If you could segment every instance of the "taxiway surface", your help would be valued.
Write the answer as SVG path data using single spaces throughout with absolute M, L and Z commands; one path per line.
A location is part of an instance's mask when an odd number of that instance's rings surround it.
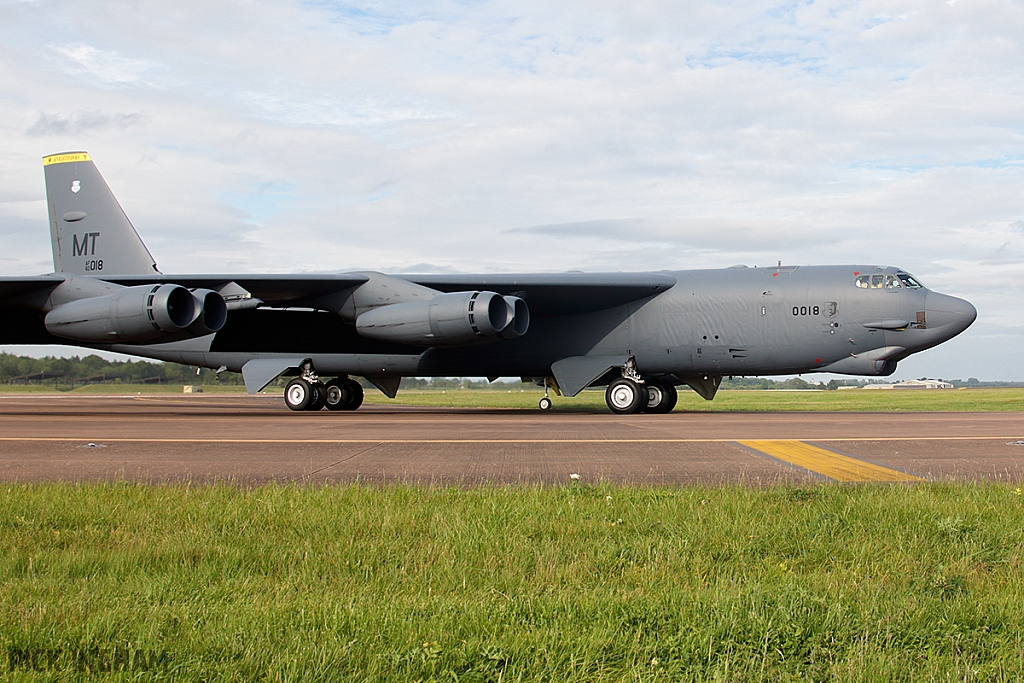
M 0 481 L 55 481 L 232 482 L 254 484 L 268 481 L 321 483 L 350 481 L 454 484 L 568 482 L 574 474 L 581 480 L 663 484 L 747 482 L 753 484 L 808 481 L 906 481 L 934 479 L 1021 481 L 1024 477 L 1024 413 L 713 413 L 675 412 L 668 415 L 617 416 L 606 412 L 583 413 L 365 405 L 357 412 L 294 413 L 286 409 L 278 396 L 213 395 L 85 396 L 0 395 Z

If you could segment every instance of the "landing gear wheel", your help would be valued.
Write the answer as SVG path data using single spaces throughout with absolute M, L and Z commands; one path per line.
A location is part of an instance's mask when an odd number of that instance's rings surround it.
M 620 378 L 611 382 L 606 391 L 606 402 L 611 411 L 618 414 L 634 414 L 640 412 L 647 402 L 647 390 L 631 379 Z
M 306 410 L 311 411 L 319 411 L 326 405 L 326 389 L 322 382 L 316 382 L 312 384 L 312 397 Z
M 644 407 L 644 412 L 655 414 L 664 414 L 669 412 L 675 407 L 677 400 L 677 392 L 674 386 L 665 382 L 654 380 L 646 382 L 647 397 L 647 401 Z
M 314 390 L 312 385 L 304 379 L 297 378 L 290 381 L 285 388 L 284 397 L 285 402 L 289 409 L 296 411 L 303 411 L 307 409 L 314 397 Z
M 552 408 L 552 402 L 550 398 L 546 397 L 541 398 L 539 402 L 539 406 L 540 410 L 545 411 L 550 411 Z
M 346 396 L 343 407 L 343 409 L 353 411 L 359 408 L 363 402 L 364 394 L 362 387 L 359 383 L 351 379 L 346 379 L 346 385 L 347 391 L 345 392 Z
M 326 406 L 329 410 L 336 411 L 344 410 L 348 411 L 355 410 L 363 403 L 363 391 L 358 382 L 348 378 L 336 378 L 324 384 Z
M 343 410 L 345 405 L 346 393 L 350 391 L 347 385 L 347 379 L 339 378 L 328 381 L 325 385 L 325 404 L 327 409 L 332 411 Z

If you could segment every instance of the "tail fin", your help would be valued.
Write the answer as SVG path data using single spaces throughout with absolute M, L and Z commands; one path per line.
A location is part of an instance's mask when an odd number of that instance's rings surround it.
M 43 157 L 55 272 L 99 276 L 159 273 L 153 258 L 86 152 L 69 152 Z

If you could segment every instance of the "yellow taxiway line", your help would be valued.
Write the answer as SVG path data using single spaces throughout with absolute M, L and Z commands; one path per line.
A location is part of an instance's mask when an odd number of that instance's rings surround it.
M 839 482 L 901 482 L 924 481 L 923 478 L 863 461 L 796 440 L 745 440 L 737 443 L 779 460 L 789 463 Z

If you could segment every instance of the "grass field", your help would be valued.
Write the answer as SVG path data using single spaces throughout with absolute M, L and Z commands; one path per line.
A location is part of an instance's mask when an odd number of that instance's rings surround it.
M 712 402 L 706 401 L 691 391 L 680 391 L 676 411 L 1024 411 L 1024 388 L 995 388 L 989 389 L 935 390 L 769 391 L 743 390 L 720 391 Z M 456 389 L 443 392 L 436 390 L 418 390 L 400 391 L 396 399 L 388 399 L 374 390 L 366 393 L 366 403 L 392 403 L 414 405 L 535 409 L 543 392 L 534 389 L 497 391 Z M 603 390 L 588 390 L 573 398 L 553 398 L 555 411 L 607 411 Z
M 33 384 L 35 385 L 0 385 L 0 394 L 43 394 L 76 395 L 159 395 L 170 394 L 181 395 L 183 391 L 183 384 L 92 384 L 80 386 L 70 389 L 64 387 L 56 388 L 52 385 Z M 244 385 L 217 384 L 209 384 L 202 387 L 202 393 L 227 394 L 246 394 Z
M 328 488 L 270 486 L 257 488 L 57 484 L 3 487 L 0 508 L 0 677 L 6 680 L 563 681 L 813 680 L 856 681 L 1016 681 L 1024 677 L 1024 499 L 1020 489 L 994 484 L 788 488 L 486 487 L 467 489 L 347 486 Z
M 954 390 L 918 390 L 780 391 L 722 390 L 711 403 L 704 400 L 691 391 L 680 391 L 676 410 L 685 411 L 1024 411 L 1024 388 L 983 388 Z M 495 389 L 401 390 L 396 399 L 389 399 L 374 389 L 366 390 L 366 403 L 432 406 L 525 409 L 535 410 L 543 392 L 535 387 L 522 388 L 517 385 L 513 388 Z M 183 393 L 181 385 L 89 385 L 61 394 L 72 395 L 166 395 Z M 603 390 L 588 390 L 573 398 L 554 397 L 554 411 L 607 411 Z M 54 393 L 52 387 L 0 385 L 0 393 Z M 205 394 L 245 394 L 244 386 L 211 384 L 202 387 Z M 280 394 L 283 389 L 266 389 L 267 394 Z

